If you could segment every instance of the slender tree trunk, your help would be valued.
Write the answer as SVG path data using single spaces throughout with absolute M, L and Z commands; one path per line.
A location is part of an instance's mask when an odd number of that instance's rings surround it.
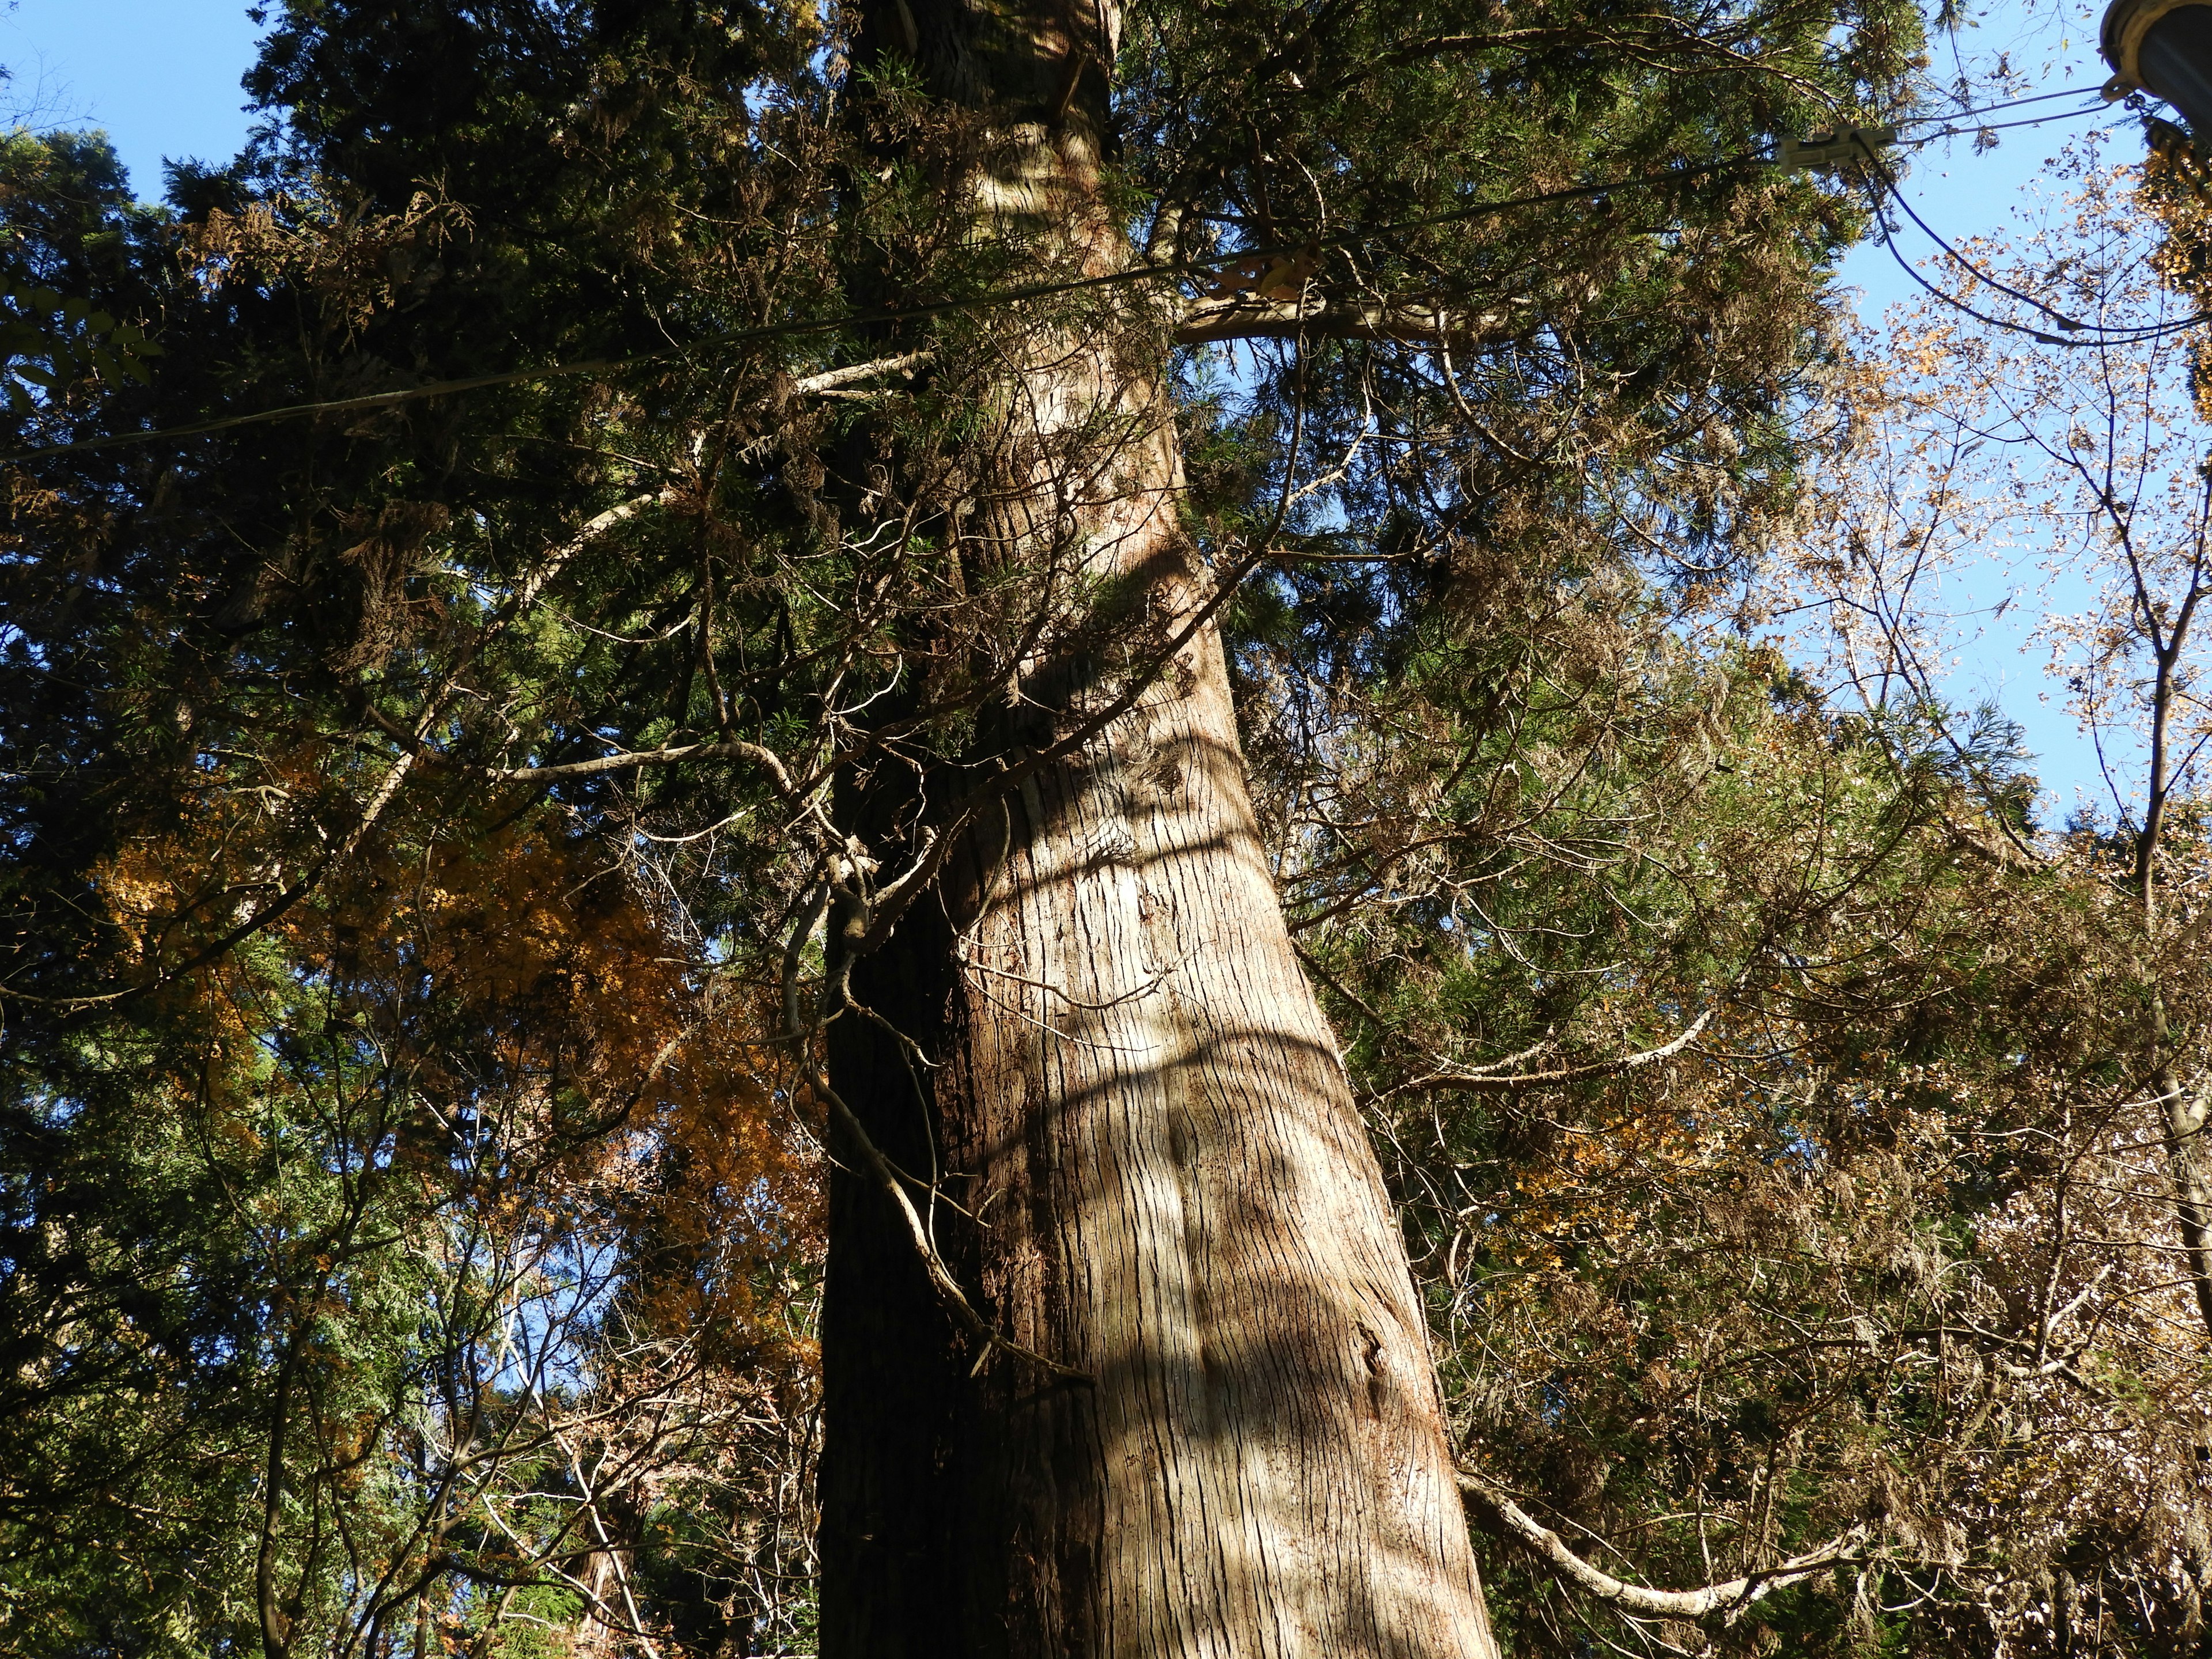
M 1142 683 L 1133 706 L 1003 797 L 882 946 L 852 962 L 853 1006 L 831 1027 L 832 1079 L 878 1147 L 913 1177 L 943 1255 L 981 1316 L 1007 1339 L 1087 1375 L 1076 1381 L 975 1340 L 949 1319 L 891 1203 L 856 1174 L 833 1182 L 825 1354 L 822 1640 L 828 1659 L 938 1655 L 1494 1656 L 1456 1488 L 1425 1332 L 1394 1216 L 1328 1031 L 1293 956 L 1249 803 L 1219 637 L 1198 622 L 1211 588 L 1176 511 L 1182 476 L 1158 349 L 1066 330 L 1033 337 L 1009 367 L 1006 428 L 964 526 L 987 562 L 1063 562 L 1070 591 L 1115 595 L 1116 628 L 1070 630 L 1022 664 L 1018 690 L 959 763 L 879 763 L 842 789 L 844 826 L 890 861 L 956 784 L 1051 750 Z M 1027 216 L 1061 259 L 1095 271 L 1127 256 L 1099 192 L 1112 11 L 894 0 L 871 16 L 872 49 L 911 55 L 937 96 L 988 114 L 978 211 Z M 1150 680 L 1138 672 L 1155 643 L 1189 634 Z M 866 918 L 833 914 L 833 957 Z
M 2174 1066 L 2175 1045 L 2162 994 L 2154 992 L 2150 1012 L 2151 1051 L 2154 1064 L 2152 1080 L 2162 1115 L 2183 1256 L 2208 1341 L 2212 1341 L 2212 1086 L 2184 1087 Z M 2170 796 L 2168 746 L 2183 649 L 2202 592 L 2203 527 L 2200 524 L 2197 574 L 2162 638 L 2158 630 L 2159 609 L 2137 577 L 2136 615 L 2151 619 L 2149 641 L 2157 661 L 2152 705 L 2147 799 L 2143 826 L 2136 840 L 2135 878 L 2146 949 L 2156 942 L 2160 928 L 2160 896 L 2158 883 L 2160 843 Z M 2212 514 L 2212 478 L 2208 478 L 2203 510 Z
M 2212 1341 L 2212 1085 L 2185 1086 L 2172 1066 L 2163 1066 L 2154 1074 L 2153 1085 L 2160 1095 L 2183 1256 L 2208 1341 Z M 2158 1018 L 2158 1038 L 2163 1049 L 2171 1049 L 2162 1008 Z

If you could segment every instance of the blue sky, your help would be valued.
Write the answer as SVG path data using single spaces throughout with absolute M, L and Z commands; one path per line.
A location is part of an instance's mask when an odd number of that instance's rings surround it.
M 2059 143 L 2089 123 L 2066 121 L 1998 133 L 1996 147 L 1978 155 L 1970 139 L 1955 137 L 1919 150 L 1910 157 L 1904 175 L 1906 193 L 1929 223 L 1949 237 L 1970 235 L 2000 227 L 2024 193 L 2032 189 Z M 2022 97 L 2075 87 L 2094 90 L 2111 73 L 2096 51 L 2097 22 L 2103 5 L 2027 3 L 2023 0 L 2000 0 L 1936 53 L 1935 74 L 1972 71 L 2002 55 L 2023 76 Z M 1862 304 L 1876 309 L 1919 292 L 1879 244 L 1869 243 L 1854 251 L 1845 262 L 1843 281 L 1862 291 Z M 1899 245 L 1916 258 L 1931 250 L 1910 229 Z M 2026 117 L 2072 106 L 2069 100 L 2016 112 Z
M 13 77 L 0 94 L 15 118 L 42 127 L 105 128 L 142 197 L 160 197 L 163 158 L 228 161 L 243 144 L 249 127 L 240 79 L 252 60 L 259 31 L 240 0 L 17 0 L 0 14 L 0 60 Z
M 39 125 L 106 128 L 141 196 L 160 195 L 163 159 L 226 160 L 244 143 L 250 125 L 239 79 L 252 60 L 258 30 L 239 0 L 17 0 L 0 14 L 0 61 L 15 76 L 3 94 L 20 118 Z M 2094 756 L 2069 717 L 2049 699 L 2043 657 L 2017 626 L 2028 607 L 2013 606 L 2008 620 L 1994 620 L 1969 647 L 1952 682 L 1953 695 L 1968 702 L 1991 697 L 2027 729 L 2046 784 L 2062 805 L 2094 778 Z M 1949 237 L 1966 236 L 2000 227 L 2066 135 L 2084 123 L 2005 132 L 1996 149 L 1978 155 L 1965 139 L 1922 150 L 1913 158 L 1905 189 L 1923 216 Z M 2002 52 L 2037 91 L 2098 84 L 2106 73 L 2094 48 L 2099 5 L 2069 0 L 1997 0 L 1939 57 L 1938 70 L 1985 63 Z M 1916 291 L 1882 248 L 1870 244 L 1850 255 L 1842 276 L 1869 316 Z M 1985 575 L 1990 609 L 2009 591 L 2011 574 L 1994 567 Z M 1933 251 L 1911 232 L 1902 244 L 1917 258 Z
M 2015 568 L 1994 561 L 1971 575 L 1976 599 L 1986 610 L 1946 689 L 1955 703 L 1994 702 L 2024 729 L 2051 806 L 2060 815 L 2081 797 L 2106 799 L 2094 746 L 2061 704 L 2043 647 L 2027 638 L 2039 611 L 2031 605 L 2003 605 L 2008 597 L 2037 576 L 2031 551 L 2021 550 Z M 2004 228 L 2036 197 L 2058 147 L 2100 122 L 2069 118 L 1998 133 L 1996 148 L 1978 154 L 1966 137 L 1933 144 L 1911 155 L 1901 180 L 1903 193 L 1929 225 L 1953 241 Z M 1975 68 L 2002 55 L 2024 78 L 2021 96 L 2099 86 L 2111 72 L 2095 49 L 2103 0 L 2087 5 L 2063 0 L 1997 0 L 1937 56 L 1936 72 Z M 1919 300 L 1923 293 L 1880 242 L 1869 240 L 1847 256 L 1840 276 L 1865 320 L 1878 320 L 1888 307 Z M 1896 235 L 1897 249 L 1916 261 L 1932 260 L 1938 252 L 1908 223 Z M 2101 122 L 2120 138 L 2113 155 L 2134 154 L 2133 118 L 2116 110 Z M 2077 107 L 2069 99 L 1988 118 L 2003 120 Z M 1956 276 L 1936 259 L 1925 271 L 1942 287 L 1956 289 Z M 2082 594 L 2061 594 L 2062 603 L 2085 604 Z

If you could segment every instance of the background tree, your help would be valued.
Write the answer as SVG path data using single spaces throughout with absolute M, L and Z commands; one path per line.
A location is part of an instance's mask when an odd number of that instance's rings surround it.
M 388 587 L 436 514 L 372 514 L 339 568 L 368 573 L 336 613 L 344 638 L 255 638 L 262 571 L 208 532 L 287 503 L 244 476 L 202 516 L 161 490 L 138 501 L 97 471 L 12 497 L 20 550 L 9 590 L 10 870 L 16 964 L 134 991 L 122 999 L 21 998 L 10 1024 L 0 1532 L 9 1591 L 0 1644 L 27 1652 L 422 1653 L 638 1629 L 744 1644 L 811 1625 L 811 1297 L 818 1243 L 811 1146 L 760 1059 L 757 1011 L 695 976 L 680 913 L 607 862 L 601 844 L 527 793 L 390 788 L 373 812 L 348 811 L 364 761 L 356 742 L 302 712 L 366 635 L 368 659 L 421 628 L 474 629 Z M 179 272 L 160 219 L 127 208 L 111 157 L 69 139 L 55 153 L 98 164 L 30 169 L 10 209 L 48 265 L 87 271 L 106 305 L 164 323 L 187 360 L 150 390 L 118 377 L 68 385 L 28 408 L 30 429 L 51 431 L 121 398 L 191 399 L 252 361 L 254 307 L 283 294 L 308 347 L 395 302 L 392 250 L 441 233 L 430 210 L 350 224 L 315 198 L 206 217 Z
M 22 443 L 174 427 L 302 400 L 372 399 L 317 416 L 34 459 L 14 470 L 13 716 L 46 758 L 18 782 L 9 1036 L 24 1093 L 72 1135 L 92 1082 L 126 1090 L 162 1010 L 273 942 L 336 974 L 340 897 L 372 870 L 452 869 L 489 894 L 502 837 L 550 837 L 658 927 L 678 1022 L 615 1052 L 574 1115 L 524 1090 L 515 1134 L 553 1140 L 528 1180 L 584 1184 L 634 1127 L 639 1060 L 720 1006 L 779 1113 L 823 1109 L 842 1168 L 832 1182 L 825 1642 L 1282 1644 L 1293 1612 L 1337 1648 L 1480 1650 L 1445 1424 L 1494 1478 L 1565 1419 L 1535 1360 L 1588 1312 L 1559 1266 L 1494 1407 L 1434 1395 L 1424 1324 L 1350 1089 L 1357 1078 L 1402 1145 L 1413 1102 L 1493 1097 L 1448 1081 L 1513 1053 L 1578 1103 L 1678 1076 L 1665 1061 L 1787 1007 L 1790 953 L 1905 886 L 1950 784 L 1843 784 L 1818 715 L 1751 719 L 1772 672 L 1695 633 L 1791 508 L 1802 404 L 1827 340 L 1820 275 L 1856 221 L 1850 197 L 1751 164 L 1773 131 L 1891 106 L 1917 41 L 1909 13 L 1802 6 L 1516 15 L 1448 7 L 1115 13 L 343 3 L 287 10 L 254 83 L 282 122 L 241 168 L 177 181 L 185 270 L 146 236 L 101 303 L 162 325 L 163 373 L 20 412 Z M 568 1557 L 552 1522 L 427 1583 L 416 1603 L 513 1639 L 558 1591 L 667 1638 L 676 1599 L 631 1610 L 643 1543 Z M 1461 1164 L 1541 1194 L 1528 1236 L 1558 1234 L 1571 1169 L 1514 1117 L 1472 1115 L 1397 1164 L 1462 1315 Z M 1699 1479 L 1753 1524 L 1715 1557 L 1692 1527 L 1652 1563 L 1693 1584 L 1864 1545 L 1843 1476 L 1800 1512 L 1771 1497 L 1802 1467 L 1778 1454 Z M 1767 1214 L 1814 1145 L 1765 1081 L 1717 1136 L 1688 1116 L 1575 1127 L 1719 1184 L 1756 1147 Z M 1796 784 L 1771 802 L 1669 763 L 1742 731 Z M 185 826 L 195 878 L 116 896 L 134 837 Z M 1721 1221 L 1680 1328 L 1740 1290 L 1747 1224 Z M 546 1267 L 529 1231 L 476 1231 L 474 1184 L 462 1233 L 518 1285 Z M 320 1534 L 261 1476 L 262 1535 L 312 1557 Z M 504 1465 L 554 1514 L 568 1480 L 550 1441 Z M 545 1055 L 592 1030 L 557 998 L 517 1016 Z M 1679 872 L 1618 854 L 1626 825 L 1663 811 Z M 265 804 L 254 835 L 214 841 L 215 801 Z M 264 1647 L 300 1644 L 281 1590 L 254 1619 Z M 1747 1414 L 1802 1377 L 1754 1366 L 1739 1387 Z M 1354 1044 L 1341 1056 L 1303 983 L 1311 963 Z M 1545 1491 L 1573 1504 L 1576 1462 L 1558 1436 Z M 1419 959 L 1398 1007 L 1364 969 Z M 1732 1067 L 1790 1078 L 1790 1052 L 1745 1048 Z M 518 383 L 418 398 L 445 380 L 514 371 Z M 596 1334 L 635 1297 L 575 1299 Z M 518 1423 L 547 1409 L 495 1366 Z M 397 1623 L 320 1625 L 398 1645 Z M 1805 844 L 1770 870 L 1767 830 Z
M 1980 961 L 2002 976 L 1944 1022 L 1963 1030 L 1966 1008 L 1999 1042 L 1976 1063 L 1951 1036 L 1942 1065 L 1915 1076 L 1942 1099 L 2002 1106 L 1953 1153 L 1984 1188 L 1956 1282 L 1965 1326 L 2016 1345 L 1957 1444 L 1953 1503 L 1978 1488 L 1989 1519 L 1946 1564 L 1930 1605 L 1957 1596 L 1997 1641 L 2062 1650 L 2193 1651 L 2203 1639 L 2207 1432 L 2201 1409 L 2209 1336 L 2202 1183 L 2205 992 L 2198 914 L 2205 873 L 2201 790 L 2204 436 L 2190 388 L 2194 342 L 2171 325 L 2187 312 L 2191 198 L 2168 164 L 2113 168 L 2091 144 L 2072 156 L 2070 198 L 2008 244 L 1968 245 L 1944 273 L 1954 295 L 1982 315 L 1933 301 L 1897 319 L 1847 399 L 1855 434 L 1804 545 L 1803 583 L 1834 617 L 1836 667 L 1881 731 L 1916 727 L 1951 756 L 1964 790 L 1948 830 L 1967 856 L 1999 872 L 2003 939 L 1978 938 Z M 2027 592 L 2076 716 L 2096 742 L 2108 795 L 2080 804 L 2059 834 L 2023 817 L 2033 783 L 1974 751 L 1971 726 L 1942 707 L 1939 663 L 1975 620 L 1959 592 L 1961 561 L 2008 551 L 2045 573 Z M 2075 345 L 2024 344 L 2058 319 Z

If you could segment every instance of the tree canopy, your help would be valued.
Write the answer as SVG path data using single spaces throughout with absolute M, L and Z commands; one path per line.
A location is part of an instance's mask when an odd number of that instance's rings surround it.
M 2212 1050 L 2197 599 L 2205 583 L 2203 374 L 2192 334 L 2129 330 L 2203 308 L 2207 197 L 2185 142 L 2080 169 L 2081 216 L 1951 276 L 1992 325 L 1943 307 L 1855 337 L 1830 279 L 1880 207 L 1886 174 L 1777 169 L 1774 137 L 1940 107 L 1920 15 L 1902 4 L 1218 3 L 1097 9 L 633 0 L 285 0 L 246 84 L 265 122 L 234 162 L 173 168 L 162 207 L 138 204 L 96 136 L 16 132 L 0 151 L 1 411 L 0 812 L 0 1652 L 91 1656 L 810 1653 L 839 1615 L 817 1592 L 823 1253 L 870 1181 L 905 1206 L 956 1384 L 1102 1386 L 1016 1322 L 958 1134 L 847 1093 L 864 1038 L 924 1097 L 969 1066 L 891 984 L 927 949 L 969 974 L 968 902 L 1066 759 L 1110 743 L 1133 799 L 1194 788 L 1115 722 L 1189 688 L 1188 642 L 1218 635 L 1254 845 L 1377 1158 L 1418 1299 L 1492 1622 L 1506 1652 L 2199 1654 L 2212 1576 Z M 1945 702 L 1930 561 L 1999 544 L 2014 513 L 2064 525 L 2113 586 L 2058 647 L 2122 778 L 2113 807 L 2055 822 L 2006 723 Z M 1174 577 L 1097 556 L 1152 454 L 1173 453 Z M 977 982 L 1056 1042 L 1100 1009 L 1006 961 Z M 2102 319 L 2094 349 L 2022 356 L 2023 305 Z M 1100 883 L 1128 863 L 1107 826 L 1079 848 Z M 1133 956 L 1128 994 L 1203 999 Z M 1096 157 L 1081 197 L 1037 157 Z M 1836 619 L 1826 657 L 1784 617 Z

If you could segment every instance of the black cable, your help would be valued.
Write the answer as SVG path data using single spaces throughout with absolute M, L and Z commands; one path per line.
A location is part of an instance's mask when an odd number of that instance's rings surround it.
M 907 307 L 850 313 L 829 318 L 714 331 L 686 344 L 616 359 L 592 360 L 480 375 L 347 398 L 301 403 L 171 427 L 116 434 L 0 455 L 1 465 L 134 444 L 185 438 L 306 416 L 367 411 L 429 398 L 586 374 L 617 372 L 706 349 L 835 332 L 848 328 L 920 321 L 966 311 L 1169 277 L 1188 277 L 1255 261 L 1293 258 L 1312 247 L 1340 246 L 1411 230 L 1467 222 L 1514 210 L 1680 182 L 1736 168 L 1771 166 L 1767 156 L 1738 156 L 1650 175 L 1580 185 L 1358 230 L 1326 234 L 1296 243 L 1244 249 L 1200 260 L 1139 265 L 1095 276 L 1036 284 L 1002 292 Z
M 2212 313 L 2201 313 L 2165 323 L 2118 329 L 2075 319 L 1996 278 L 1958 251 L 1923 219 L 1905 196 L 1894 175 L 1877 160 L 1869 158 L 1869 174 L 1887 188 L 1889 198 L 1948 258 L 1982 283 L 2038 310 L 2068 331 L 2089 337 L 2069 338 L 1984 313 L 1930 283 L 1898 247 L 1884 217 L 1880 191 L 1869 185 L 1869 194 L 1884 245 L 1901 268 L 1923 289 L 1947 305 L 1990 326 L 2027 336 L 2041 343 L 2069 347 L 2139 344 L 2212 322 Z
M 1900 269 L 1933 297 L 1954 309 L 1990 326 L 2027 334 L 2045 343 L 2062 345 L 2087 344 L 2087 341 L 2075 341 L 2032 330 L 1984 313 L 1935 285 L 1896 246 L 1894 238 L 1883 215 L 1883 207 L 1879 190 L 1870 184 L 1868 191 L 1877 230 L 1883 244 Z
M 1905 118 L 1894 125 L 1900 128 L 1923 125 L 1934 121 L 1963 120 L 1977 115 L 1997 112 L 2070 96 L 2101 95 L 2101 86 L 2066 88 L 1986 106 Z
M 2063 313 L 2029 295 L 2001 282 L 1973 264 L 1927 224 L 1904 195 L 1894 175 L 1877 161 L 1869 168 L 1887 187 L 1892 200 L 1945 255 L 1985 285 L 2034 308 L 2069 331 L 2080 331 L 2100 325 L 2086 324 Z
M 1971 136 L 2039 125 L 2082 116 L 2101 113 L 2112 106 L 2100 102 L 2077 109 L 1994 125 L 1985 124 L 1970 127 L 1948 126 L 1934 133 L 1914 138 L 1900 147 L 1918 148 L 1947 137 Z
M 1741 155 L 1639 177 L 1592 182 L 1361 229 L 1324 234 L 1297 243 L 1245 249 L 1206 259 L 1133 266 L 1120 271 L 920 305 L 844 313 L 835 317 L 714 331 L 686 344 L 632 356 L 501 372 L 347 398 L 313 401 L 164 428 L 110 434 L 0 455 L 3 465 L 130 445 L 186 438 L 302 416 L 368 411 L 434 397 L 597 373 L 615 373 L 714 347 L 799 338 L 856 327 L 923 321 L 965 311 L 1168 277 L 1190 277 L 1253 261 L 1292 258 L 1315 246 L 1338 246 L 1412 230 L 1468 222 L 1515 210 L 1681 182 L 1737 169 L 1772 166 L 1771 156 Z M 1892 257 L 1931 295 L 1991 326 L 2026 333 L 2046 343 L 2066 345 L 2132 342 L 2212 320 L 2205 317 L 2132 332 L 2097 329 L 2100 340 L 2075 340 L 2047 334 L 1981 313 L 1928 282 L 1896 246 L 1875 194 L 1875 220 Z M 1903 210 L 1946 254 L 1978 279 L 2033 307 L 2071 331 L 2092 329 L 1982 273 L 1921 220 L 1877 159 L 1869 160 Z M 2075 94 L 2081 89 L 2069 89 L 1966 112 L 1990 112 Z M 2093 111 L 2082 110 L 2005 125 L 2032 125 Z M 1940 132 L 1908 141 L 1905 148 L 1920 148 L 1948 134 Z M 1946 114 L 1905 123 L 1963 118 Z

